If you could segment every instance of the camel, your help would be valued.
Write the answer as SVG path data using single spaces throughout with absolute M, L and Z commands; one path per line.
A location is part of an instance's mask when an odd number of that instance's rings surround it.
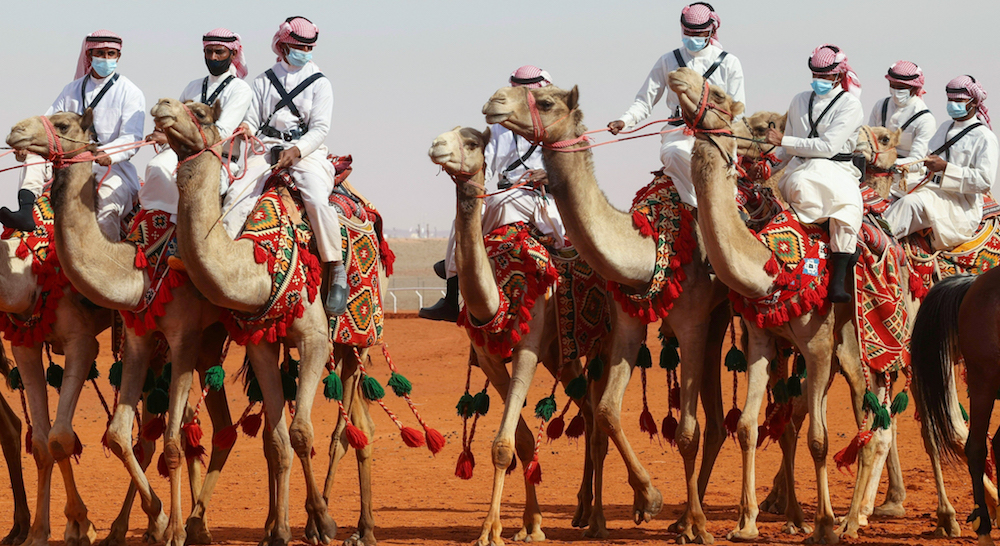
M 133 417 L 155 344 L 152 330 L 139 337 L 130 327 L 125 329 L 121 394 L 107 433 L 108 447 L 123 461 L 140 496 L 141 504 L 149 519 L 147 540 L 166 540 L 168 546 L 182 546 L 187 541 L 200 544 L 211 543 L 211 536 L 205 524 L 205 512 L 230 448 L 213 448 L 207 475 L 202 485 L 199 475 L 191 475 L 193 506 L 186 525 L 181 518 L 181 465 L 185 457 L 180 435 L 195 367 L 203 371 L 219 362 L 224 336 L 216 325 L 220 310 L 203 299 L 190 282 L 173 288 L 173 299 L 165 304 L 165 313 L 156 319 L 156 330 L 165 335 L 174 364 L 170 388 L 169 418 L 165 435 L 164 453 L 170 476 L 170 513 L 168 518 L 144 474 L 144 466 L 136 458 L 132 448 Z M 136 309 L 151 282 L 145 270 L 134 267 L 137 248 L 126 242 L 111 242 L 102 235 L 95 216 L 95 184 L 90 159 L 79 154 L 95 150 L 89 139 L 92 123 L 92 111 L 82 114 L 58 113 L 45 119 L 36 116 L 17 123 L 6 140 L 16 149 L 24 149 L 54 161 L 54 176 L 51 193 L 55 222 L 55 244 L 64 272 L 80 295 L 99 307 L 124 311 Z M 205 402 L 217 433 L 231 424 L 224 390 L 209 395 Z M 104 544 L 124 545 L 129 513 L 123 510 Z M 68 427 L 52 430 L 49 445 L 72 446 L 74 436 Z M 85 359 L 87 370 L 97 355 L 96 341 Z M 38 379 L 25 374 L 25 385 L 42 380 L 40 373 Z M 125 504 L 130 504 L 134 494 L 130 488 Z M 77 377 L 81 385 L 86 376 L 85 370 Z M 70 454 L 62 447 L 56 458 Z M 46 407 L 41 400 L 33 406 Z
M 157 127 L 164 132 L 181 161 L 178 169 L 177 182 L 180 195 L 177 232 L 179 246 L 189 276 L 207 300 L 221 308 L 246 313 L 256 313 L 268 303 L 272 280 L 266 264 L 255 261 L 254 243 L 246 239 L 232 240 L 218 222 L 222 215 L 218 194 L 220 156 L 208 152 L 221 141 L 214 120 L 219 113 L 200 103 L 183 104 L 173 99 L 162 99 L 151 109 Z M 271 497 L 263 544 L 285 545 L 291 538 L 288 510 L 288 494 L 292 449 L 300 461 L 306 480 L 306 539 L 313 544 L 331 542 L 338 527 L 327 511 L 327 498 L 315 482 L 311 458 L 314 436 L 311 414 L 320 376 L 331 356 L 328 320 L 320 300 L 310 301 L 302 289 L 303 314 L 289 323 L 284 343 L 296 348 L 301 360 L 294 416 L 289 427 L 284 421 L 284 402 L 278 366 L 279 344 L 265 341 L 247 344 L 247 355 L 263 392 L 265 413 L 265 455 L 268 460 Z M 359 365 L 366 359 L 367 350 L 360 352 L 360 362 L 353 351 L 340 347 L 335 356 L 342 362 L 340 374 L 344 379 L 345 404 L 356 425 L 369 438 L 374 426 L 365 403 L 353 401 L 359 383 L 356 377 Z M 357 450 L 362 496 L 362 507 L 358 530 L 345 542 L 352 545 L 375 545 L 374 518 L 371 508 L 371 445 Z M 331 445 L 335 461 L 344 452 Z
M 501 356 L 476 343 L 472 344 L 478 364 L 504 401 L 504 414 L 493 445 L 494 483 L 490 508 L 476 546 L 503 545 L 500 511 L 504 480 L 516 454 L 525 469 L 532 462 L 536 438 L 520 414 L 538 362 L 542 362 L 557 380 L 566 385 L 583 372 L 579 359 L 563 367 L 560 362 L 556 306 L 546 297 L 539 297 L 531 311 L 530 332 L 513 346 L 510 374 Z M 456 256 L 460 289 L 466 304 L 469 320 L 479 324 L 486 324 L 497 314 L 500 304 L 495 276 L 483 243 L 482 214 L 484 187 L 484 151 L 490 132 L 457 127 L 435 138 L 428 153 L 432 161 L 442 167 L 456 183 L 457 212 L 456 217 Z M 587 399 L 578 400 L 585 420 L 585 437 L 588 447 L 584 467 L 584 476 L 577 496 L 579 503 L 572 522 L 575 527 L 584 526 L 589 519 L 593 492 L 593 465 L 589 447 L 593 418 Z M 537 542 L 546 539 L 541 527 L 541 515 L 534 484 L 525 473 L 526 497 L 522 527 L 512 540 Z
M 541 89 L 505 88 L 498 90 L 482 108 L 488 123 L 500 123 L 525 138 L 545 144 L 543 158 L 548 178 L 547 189 L 557 203 L 568 234 L 582 257 L 603 277 L 642 294 L 653 279 L 656 255 L 656 240 L 642 235 L 633 223 L 631 214 L 616 210 L 601 192 L 593 173 L 592 152 L 561 153 L 550 148 L 553 143 L 576 140 L 585 130 L 577 105 L 578 93 L 549 86 Z M 721 348 L 729 314 L 725 287 L 710 276 L 707 258 L 698 230 L 694 229 L 696 244 L 691 261 L 682 267 L 686 277 L 680 284 L 682 290 L 665 319 L 662 330 L 677 337 L 685 365 L 681 367 L 681 416 L 675 439 L 685 465 L 687 509 L 672 529 L 680 533 L 684 541 L 712 542 L 701 503 L 712 467 L 725 438 L 720 370 Z M 606 374 L 595 387 L 601 401 L 595 401 L 595 443 L 600 446 L 601 434 L 609 434 L 625 460 L 634 494 L 633 514 L 636 524 L 650 520 L 662 508 L 662 498 L 627 440 L 620 418 L 621 401 L 646 333 L 646 323 L 613 304 L 613 337 L 609 346 Z M 607 537 L 601 497 L 602 469 L 606 452 L 594 447 L 595 502 L 586 536 Z M 697 408 L 699 393 L 706 410 L 705 448 L 700 470 L 695 467 L 700 444 Z M 528 106 L 527 92 L 536 104 L 534 111 Z M 538 116 L 541 127 L 532 122 L 533 114 Z
M 0 397 L 0 444 L 10 477 L 14 503 L 14 510 L 11 530 L 0 542 L 4 545 L 20 544 L 26 540 L 31 523 L 29 506 L 27 500 L 20 457 L 21 443 L 21 421 L 7 402 L 6 398 Z M 0 342 L 0 373 L 10 387 L 9 378 L 11 361 L 7 358 L 5 349 Z

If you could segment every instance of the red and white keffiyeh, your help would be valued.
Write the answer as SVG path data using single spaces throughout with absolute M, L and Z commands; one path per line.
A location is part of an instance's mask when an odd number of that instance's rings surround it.
M 98 30 L 86 36 L 83 41 L 77 67 L 76 73 L 74 79 L 79 79 L 88 73 L 91 69 L 91 60 L 87 53 L 90 50 L 100 48 L 112 48 L 121 51 L 122 47 L 122 39 L 119 35 L 107 30 Z
M 551 77 L 548 72 L 532 65 L 525 65 L 512 72 L 509 79 L 511 86 L 516 87 L 541 88 L 552 84 Z
M 885 77 L 889 81 L 918 89 L 917 96 L 922 96 L 926 92 L 922 89 L 925 83 L 923 71 L 920 67 L 910 61 L 900 60 L 890 66 Z
M 309 20 L 300 16 L 294 16 L 287 19 L 280 25 L 278 30 L 273 37 L 271 50 L 277 55 L 279 61 L 284 60 L 279 44 L 314 46 L 318 37 L 318 28 Z
M 717 30 L 721 24 L 721 20 L 711 5 L 705 2 L 695 2 L 682 9 L 680 20 L 682 29 L 694 32 L 700 32 L 709 31 L 712 33 L 711 38 L 711 43 L 720 47 L 722 46 L 717 39 Z
M 976 81 L 975 78 L 969 75 L 963 75 L 955 78 L 946 85 L 946 92 L 949 100 L 956 99 L 963 100 L 974 99 L 976 102 L 977 116 L 992 129 L 988 112 L 985 102 L 987 95 L 981 84 Z
M 210 31 L 203 36 L 203 47 L 211 45 L 216 45 L 225 47 L 232 52 L 232 65 L 235 67 L 238 78 L 245 78 L 248 73 L 248 70 L 243 51 L 240 35 L 233 32 L 225 28 L 221 27 Z
M 861 90 L 861 83 L 858 76 L 848 63 L 848 56 L 838 47 L 831 44 L 823 44 L 815 49 L 809 57 L 808 66 L 814 75 L 820 75 L 841 74 L 841 86 L 847 91 L 860 98 Z

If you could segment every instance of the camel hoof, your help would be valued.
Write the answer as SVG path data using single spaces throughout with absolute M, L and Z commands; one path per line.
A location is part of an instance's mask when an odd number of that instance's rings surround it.
M 334 520 L 326 512 L 310 511 L 305 529 L 305 538 L 308 543 L 314 546 L 321 544 L 329 544 L 335 537 L 337 530 L 337 526 Z
M 938 524 L 933 533 L 933 536 L 938 537 L 942 537 L 957 538 L 961 536 L 962 532 L 959 524 L 955 517 L 951 516 L 950 518 L 939 518 Z
M 805 534 L 811 534 L 813 531 L 809 525 L 802 523 L 786 522 L 782 527 L 782 533 L 790 535 L 796 535 L 800 533 Z
M 186 535 L 183 529 L 177 530 L 171 530 L 169 528 L 164 538 L 165 546 L 184 546 L 186 538 Z
M 545 541 L 546 537 L 544 533 L 540 528 L 531 533 L 528 532 L 526 528 L 522 528 L 519 532 L 514 535 L 511 540 L 515 542 L 540 542 Z
M 583 530 L 583 535 L 585 538 L 606 539 L 610 536 L 610 534 L 604 522 L 599 523 L 591 522 L 587 529 Z
M 20 522 L 15 522 L 11 530 L 5 538 L 0 543 L 0 545 L 18 545 L 26 541 L 31 522 L 24 523 Z
M 667 527 L 667 533 L 680 534 L 684 534 L 687 529 L 687 523 L 686 518 L 683 514 L 680 519 L 679 519 Z
M 156 544 L 162 541 L 166 531 L 167 526 L 169 522 L 169 517 L 161 510 L 155 518 L 149 518 L 149 521 L 147 529 L 142 538 L 143 543 L 148 544 Z
M 186 529 L 187 538 L 186 545 L 208 545 L 212 543 L 213 539 L 203 517 L 192 517 L 187 520 Z
M 761 512 L 773 514 L 784 514 L 787 502 L 785 498 L 777 493 L 773 488 L 772 490 L 764 500 L 760 503 L 758 507 Z
M 48 546 L 49 542 L 48 540 L 49 536 L 49 531 L 40 531 L 34 535 L 29 531 L 28 537 L 22 542 L 20 546 Z
M 633 511 L 634 521 L 636 525 L 650 521 L 662 510 L 662 495 L 654 486 L 649 485 L 643 493 L 635 492 Z
M 977 542 L 978 546 L 996 546 L 990 535 L 978 535 Z
M 860 523 L 856 522 L 852 523 L 847 521 L 845 521 L 837 531 L 837 535 L 841 538 L 858 539 L 858 531 L 860 527 Z
M 832 529 L 828 529 L 825 533 L 819 530 L 816 531 L 803 542 L 806 544 L 839 544 L 839 537 L 834 533 Z
M 363 536 L 358 532 L 354 532 L 349 538 L 344 541 L 344 546 L 375 546 L 377 542 L 373 535 L 369 532 Z
M 479 538 L 472 546 L 505 546 L 505 543 L 502 538 L 497 537 L 492 539 L 487 536 Z
M 86 518 L 81 521 L 68 521 L 64 536 L 65 542 L 65 546 L 90 546 L 96 543 L 97 535 L 95 526 Z
M 127 542 L 126 539 L 127 529 L 121 529 L 113 524 L 109 532 L 108 536 L 99 542 L 97 546 L 126 546 Z
M 572 527 L 577 528 L 582 528 L 587 526 L 591 516 L 591 507 L 590 503 L 582 504 L 581 502 L 578 506 L 571 523 Z
M 872 515 L 876 517 L 900 518 L 905 516 L 906 511 L 900 502 L 886 502 L 875 508 Z
M 287 529 L 281 531 L 277 530 L 277 526 L 258 543 L 258 546 L 287 546 L 291 541 L 291 532 Z
M 714 537 L 706 531 L 692 537 L 685 534 L 682 534 L 676 538 L 678 544 L 714 544 Z
M 759 536 L 759 532 L 755 524 L 751 527 L 746 527 L 734 530 L 727 534 L 727 540 L 735 542 L 755 541 Z

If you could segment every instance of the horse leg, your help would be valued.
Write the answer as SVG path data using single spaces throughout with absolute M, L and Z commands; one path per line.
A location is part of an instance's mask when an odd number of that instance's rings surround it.
M 18 416 L 8 404 L 5 398 L 0 397 L 0 443 L 7 466 L 14 498 L 14 505 L 13 524 L 9 533 L 0 543 L 4 545 L 21 544 L 27 537 L 30 524 L 30 509 L 27 501 L 20 456 L 22 423 Z
M 983 482 L 985 475 L 985 464 L 988 453 L 986 442 L 997 389 L 997 381 L 987 375 L 991 372 L 986 372 L 989 368 L 975 366 L 979 363 L 967 357 L 966 364 L 970 372 L 985 371 L 972 375 L 982 380 L 970 381 L 969 386 L 970 412 L 969 433 L 965 447 L 965 452 L 973 488 L 974 508 L 970 518 L 971 526 L 977 534 L 979 545 L 993 544 L 990 534 L 992 525 L 988 513 Z M 990 367 L 996 364 L 991 362 Z

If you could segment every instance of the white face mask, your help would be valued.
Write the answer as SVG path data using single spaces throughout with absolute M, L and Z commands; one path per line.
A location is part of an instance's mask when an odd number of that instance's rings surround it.
M 909 89 L 891 89 L 891 96 L 894 103 L 897 107 L 902 107 L 906 105 L 912 96 Z

